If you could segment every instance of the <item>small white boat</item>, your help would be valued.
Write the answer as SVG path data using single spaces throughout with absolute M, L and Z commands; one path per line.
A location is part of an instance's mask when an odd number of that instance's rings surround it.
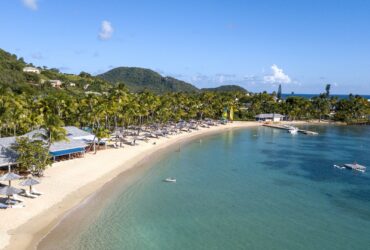
M 292 128 L 288 130 L 289 133 L 294 135 L 298 133 L 298 129 L 296 128 Z
M 342 169 L 346 169 L 345 168 L 344 166 L 334 165 L 333 164 L 334 168 Z
M 163 181 L 166 182 L 176 183 L 176 179 L 174 178 L 168 177 L 170 178 L 167 178 Z

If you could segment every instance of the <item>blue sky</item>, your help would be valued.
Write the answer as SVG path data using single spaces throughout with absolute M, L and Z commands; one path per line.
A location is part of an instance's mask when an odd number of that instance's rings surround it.
M 267 1 L 227 0 L 189 0 L 185 1 L 169 0 L 134 0 L 130 1 L 118 0 L 63 0 L 0 0 L 0 24 L 1 30 L 0 47 L 25 58 L 25 60 L 39 66 L 56 67 L 67 73 L 77 73 L 85 71 L 95 74 L 101 73 L 118 66 L 133 66 L 150 68 L 164 75 L 169 75 L 188 81 L 199 87 L 217 86 L 223 84 L 238 84 L 252 91 L 277 90 L 277 85 L 282 84 L 283 92 L 310 93 L 321 93 L 327 83 L 331 84 L 333 93 L 347 93 L 370 94 L 370 1 L 350 0 L 345 1 L 337 0 L 306 1 L 284 0 Z

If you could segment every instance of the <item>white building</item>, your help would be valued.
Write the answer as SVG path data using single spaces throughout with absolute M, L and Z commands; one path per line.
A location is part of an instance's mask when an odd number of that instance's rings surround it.
M 255 116 L 256 120 L 259 121 L 271 121 L 276 122 L 283 121 L 285 118 L 285 116 L 280 114 L 271 113 L 269 114 L 260 114 Z
M 49 80 L 49 84 L 50 83 L 52 87 L 57 88 L 61 87 L 62 83 L 60 80 Z
M 33 67 L 25 67 L 24 69 L 23 67 L 23 72 L 32 73 L 40 74 L 41 71 L 37 68 Z

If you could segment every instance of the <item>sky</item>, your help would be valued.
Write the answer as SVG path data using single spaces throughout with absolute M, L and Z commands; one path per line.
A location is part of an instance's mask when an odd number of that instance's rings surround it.
M 228 84 L 237 84 L 251 91 L 276 91 L 280 83 L 284 93 L 323 93 L 326 84 L 331 84 L 332 94 L 370 94 L 370 1 L 364 0 L 254 0 L 182 0 L 131 0 L 0 0 L 0 48 L 24 58 L 26 62 L 39 66 L 57 68 L 66 73 L 77 73 L 85 71 L 95 75 L 120 66 L 130 66 L 150 68 L 165 76 L 172 76 L 191 83 L 198 87 L 211 87 Z

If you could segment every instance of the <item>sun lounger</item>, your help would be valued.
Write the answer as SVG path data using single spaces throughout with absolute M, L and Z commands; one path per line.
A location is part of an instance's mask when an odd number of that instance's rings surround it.
M 27 197 L 32 198 L 36 198 L 37 196 L 32 194 L 27 190 L 25 190 L 24 195 Z
M 35 195 L 43 195 L 43 193 L 42 192 L 38 192 L 34 187 L 32 190 L 32 194 Z
M 11 205 L 10 208 L 23 208 L 26 206 L 24 204 L 20 203 L 21 204 Z
M 24 202 L 24 200 L 16 194 L 13 194 L 12 197 L 13 200 L 20 202 Z

